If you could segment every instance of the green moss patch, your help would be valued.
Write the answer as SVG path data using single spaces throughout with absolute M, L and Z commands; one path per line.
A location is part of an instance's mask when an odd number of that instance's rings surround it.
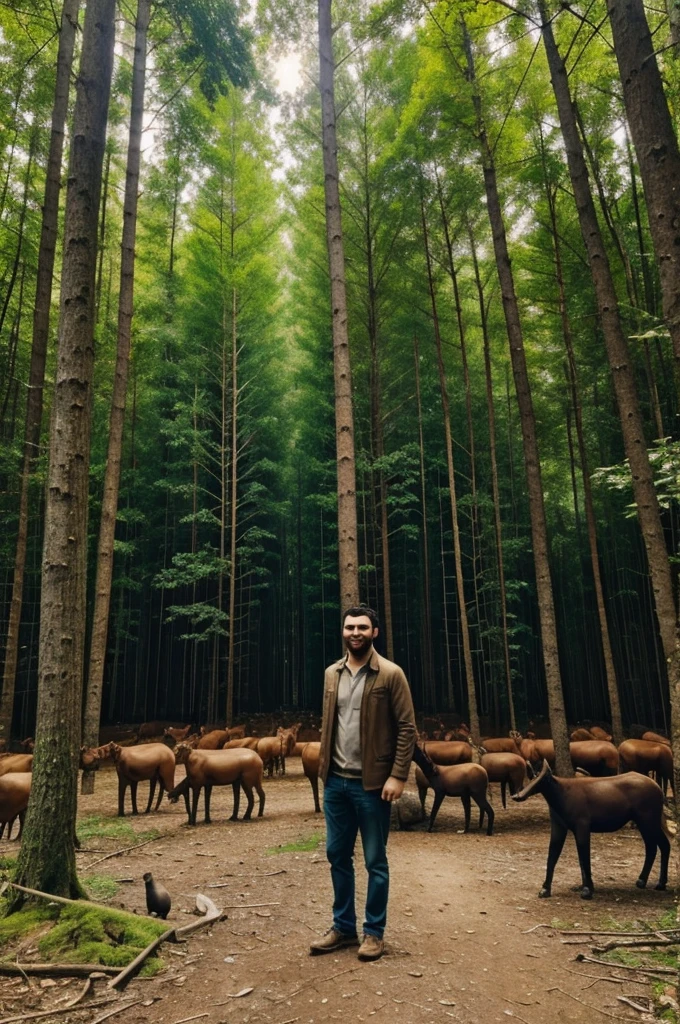
M 39 940 L 38 947 L 41 956 L 48 961 L 65 963 L 74 962 L 99 963 L 106 965 L 124 967 L 134 959 L 140 952 L 167 929 L 166 924 L 153 919 L 120 914 L 113 910 L 99 911 L 87 907 L 69 906 L 62 908 L 59 918 L 49 933 Z M 162 965 L 162 961 L 154 958 L 146 962 L 143 973 L 147 975 L 155 973 Z
M 105 817 L 98 815 L 90 815 L 77 822 L 76 832 L 81 844 L 93 838 L 101 838 L 128 841 L 132 844 L 136 838 L 136 834 L 130 823 L 119 817 Z
M 9 962 L 14 959 L 13 949 L 19 941 L 25 940 L 35 933 L 37 947 L 42 961 L 64 963 L 91 963 L 123 968 L 128 964 L 145 948 L 167 929 L 166 923 L 150 918 L 120 913 L 105 907 L 101 911 L 85 906 L 50 905 L 44 902 L 39 904 L 28 903 L 19 911 L 7 917 L 0 918 L 0 955 Z M 158 972 L 164 965 L 161 959 L 154 957 L 146 961 L 140 973 L 148 977 Z M 46 935 L 44 927 L 53 923 Z
M 268 848 L 266 851 L 267 855 L 274 855 L 283 853 L 314 852 L 318 851 L 325 841 L 325 836 L 316 833 L 308 837 L 295 841 Z
M 89 899 L 102 902 L 115 896 L 119 889 L 119 885 L 112 876 L 102 874 L 93 874 L 80 879 L 88 895 Z

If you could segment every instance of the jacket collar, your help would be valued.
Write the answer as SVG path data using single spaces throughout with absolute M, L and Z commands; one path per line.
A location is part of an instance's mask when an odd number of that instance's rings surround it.
M 379 670 L 379 663 L 380 657 L 374 647 L 368 664 L 370 670 L 377 673 Z M 336 662 L 334 667 L 338 673 L 344 669 L 347 663 L 348 654 L 346 654 Z

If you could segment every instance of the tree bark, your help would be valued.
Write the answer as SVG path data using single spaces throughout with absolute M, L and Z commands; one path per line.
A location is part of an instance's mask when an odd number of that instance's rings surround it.
M 509 638 L 509 626 L 507 608 L 507 597 L 502 540 L 502 528 L 500 494 L 497 461 L 495 411 L 491 365 L 490 342 L 486 304 L 474 237 L 471 224 L 468 220 L 468 233 L 479 303 L 484 353 L 487 412 L 489 431 L 489 446 L 494 514 L 494 527 L 500 603 L 504 669 L 508 700 L 511 729 L 516 731 L 517 727 L 514 703 Z
M 338 503 L 338 537 L 340 600 L 341 610 L 359 604 L 358 554 L 356 497 L 356 478 L 352 386 L 348 331 L 344 252 L 339 189 L 334 88 L 334 61 L 332 43 L 331 0 L 318 0 L 320 74 L 326 231 L 331 285 L 332 324 L 334 363 Z
M 468 723 L 472 736 L 476 738 L 480 737 L 475 680 L 465 594 L 462 555 L 458 515 L 450 414 L 450 406 L 446 374 L 442 351 L 442 346 L 428 238 L 424 201 L 421 196 L 421 215 L 429 291 L 432 313 L 444 426 L 449 494 L 450 498 L 455 568 L 468 706 Z
M 666 99 L 642 0 L 607 0 L 607 5 L 629 127 L 637 157 L 647 206 L 650 231 L 660 275 L 663 312 L 672 340 L 676 382 L 680 381 L 680 150 Z
M 88 490 L 93 373 L 94 303 L 97 233 L 102 167 L 111 81 L 115 27 L 115 0 L 89 0 L 86 11 L 72 137 L 65 219 L 57 363 L 48 477 L 42 579 L 37 721 L 32 790 L 16 873 L 16 882 L 59 895 L 81 895 L 76 873 L 74 844 L 84 651 L 87 551 Z
M 544 669 L 546 680 L 550 724 L 555 745 L 557 775 L 569 776 L 573 774 L 570 755 L 560 668 L 554 601 L 549 560 L 549 548 L 535 419 L 521 324 L 497 183 L 494 159 L 485 128 L 480 94 L 476 79 L 471 42 L 465 21 L 461 18 L 466 52 L 468 73 L 472 86 L 487 202 L 487 209 L 492 231 L 494 250 L 509 343 L 513 374 L 520 417 L 531 524 L 531 531 Z
M 65 120 L 68 108 L 69 84 L 80 0 L 65 0 L 62 11 L 55 89 L 43 206 L 43 212 L 37 272 L 31 357 L 24 438 L 23 464 L 19 504 L 17 538 L 3 677 L 2 700 L 0 704 L 0 739 L 9 739 L 13 709 L 28 532 L 29 478 L 38 452 L 42 415 L 44 378 L 49 328 L 49 317 L 56 244 Z
M 419 454 L 419 470 L 421 502 L 423 552 L 423 564 L 422 625 L 423 647 L 422 670 L 424 706 L 433 712 L 436 708 L 436 691 L 434 682 L 433 663 L 431 592 L 429 554 L 427 495 L 425 470 L 423 418 L 420 379 L 420 356 L 417 336 L 414 334 L 414 355 L 415 387 L 418 422 Z
M 123 213 L 117 351 L 110 418 L 108 445 L 97 556 L 95 594 L 83 730 L 83 743 L 94 748 L 98 741 L 114 559 L 114 544 L 119 492 L 134 300 L 135 247 L 146 70 L 146 47 L 152 0 L 138 0 L 132 82 L 130 123 Z M 95 772 L 83 772 L 82 793 L 94 792 Z

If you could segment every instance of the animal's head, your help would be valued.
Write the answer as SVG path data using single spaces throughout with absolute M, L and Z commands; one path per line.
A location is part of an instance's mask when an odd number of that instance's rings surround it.
M 115 765 L 120 761 L 122 751 L 122 746 L 112 742 L 108 745 L 110 749 L 110 755 Z
M 416 764 L 421 770 L 426 777 L 430 780 L 439 775 L 439 768 L 434 763 L 423 749 L 416 743 L 412 757 Z
M 151 872 L 145 872 L 143 875 L 143 881 L 147 884 L 151 883 L 153 881 L 153 877 Z
M 508 735 L 515 741 L 518 746 L 522 739 L 523 738 L 521 732 L 514 730 L 510 730 Z
M 83 745 L 80 749 L 80 768 L 84 770 L 97 770 L 99 767 L 99 762 L 98 751 L 94 748 L 89 748 Z
M 532 795 L 542 792 L 547 780 L 552 777 L 552 773 L 548 761 L 544 759 L 540 772 L 537 773 L 529 760 L 526 762 L 529 781 L 520 791 L 512 796 L 514 801 L 522 802 Z
M 193 749 L 191 745 L 185 741 L 177 745 L 174 751 L 176 763 L 186 763 L 187 760 Z

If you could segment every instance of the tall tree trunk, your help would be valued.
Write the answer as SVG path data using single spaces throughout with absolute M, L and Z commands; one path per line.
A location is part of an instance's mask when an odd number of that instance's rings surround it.
M 417 336 L 414 334 L 414 357 L 419 446 L 419 468 L 421 503 L 423 549 L 423 585 L 422 604 L 423 626 L 422 630 L 424 655 L 422 659 L 422 670 L 424 702 L 432 712 L 436 709 L 436 696 L 433 671 L 432 620 L 430 581 L 429 548 L 427 509 L 427 500 L 424 451 L 425 453 L 420 378 L 420 356 Z
M 648 211 L 650 231 L 660 275 L 663 311 L 671 335 L 676 371 L 676 382 L 680 382 L 680 220 L 680 150 L 666 99 L 642 0 L 606 0 L 623 90 L 623 95 L 630 131 L 637 156 Z
M 334 60 L 332 44 L 331 0 L 318 0 L 320 75 L 326 232 L 331 284 L 332 325 L 334 364 L 338 505 L 338 540 L 340 596 L 341 610 L 359 604 L 358 556 L 353 405 L 347 315 L 344 251 L 339 186 L 334 89 Z
M 114 544 L 119 492 L 134 300 L 135 247 L 141 154 L 141 139 L 145 91 L 147 35 L 150 17 L 151 0 L 138 0 L 132 83 L 130 124 L 123 212 L 117 351 L 110 418 L 108 445 L 97 556 L 95 594 L 83 730 L 83 743 L 88 746 L 97 746 L 98 740 L 114 558 Z M 95 772 L 83 772 L 82 793 L 94 792 Z
M 546 180 L 546 190 L 550 219 L 550 228 L 553 245 L 559 310 L 567 358 L 567 375 L 571 396 L 571 404 L 574 415 L 584 498 L 584 507 L 602 647 L 614 742 L 617 746 L 623 741 L 623 730 L 620 700 L 601 576 L 597 539 L 597 529 L 583 423 L 582 406 L 578 384 L 577 367 L 568 312 L 554 192 L 550 188 Z
M 679 666 L 676 654 L 677 620 L 668 553 L 661 522 L 659 505 L 650 464 L 631 359 L 619 315 L 617 298 L 606 252 L 601 235 L 589 183 L 586 165 L 569 92 L 566 70 L 554 38 L 552 23 L 548 20 L 544 0 L 537 0 L 542 22 L 541 28 L 554 90 L 583 240 L 588 255 L 602 329 L 613 379 L 626 455 L 629 463 L 638 518 L 646 549 L 661 643 L 675 685 L 680 688 Z
M 546 681 L 550 724 L 555 745 L 557 774 L 569 776 L 573 774 L 571 763 L 560 669 L 555 610 L 549 560 L 549 548 L 535 419 L 518 305 L 498 189 L 494 159 L 485 128 L 480 95 L 476 79 L 471 42 L 465 21 L 461 19 L 463 28 L 469 78 L 472 85 L 478 137 L 480 144 L 488 214 L 491 226 L 496 264 L 501 292 L 523 439 L 523 447 L 531 523 L 531 530 L 543 659 Z
M 238 474 L 238 360 L 237 333 L 237 295 L 235 287 L 232 288 L 231 322 L 232 326 L 231 369 L 231 459 L 230 514 L 230 567 L 229 590 L 229 628 L 226 706 L 226 726 L 231 727 L 233 720 L 234 692 L 234 671 L 236 623 L 237 544 L 237 521 L 238 504 L 237 500 Z M 232 204 L 232 225 L 235 209 Z
M 421 195 L 421 214 L 429 292 L 431 303 L 444 426 L 449 493 L 450 497 L 457 593 L 459 609 L 468 705 L 468 722 L 471 733 L 475 738 L 479 738 L 479 723 L 475 682 L 464 583 L 462 556 L 458 515 L 448 388 L 442 350 L 442 346 L 428 237 L 424 200 Z
M 23 464 L 19 504 L 17 539 L 3 678 L 2 700 L 0 704 L 0 740 L 9 738 L 13 709 L 28 530 L 29 483 L 32 467 L 38 452 L 42 414 L 44 378 L 49 328 L 49 316 L 56 243 L 65 119 L 68 107 L 69 83 L 80 0 L 65 0 L 62 11 L 55 90 L 47 168 L 37 272 L 31 357 L 24 438 Z
M 511 730 L 516 730 L 517 726 L 514 703 L 510 654 L 507 597 L 502 540 L 502 530 L 500 492 L 498 478 L 496 443 L 495 409 L 493 393 L 493 381 L 491 367 L 490 344 L 487 310 L 472 226 L 468 219 L 467 228 L 478 296 L 484 351 L 485 374 L 489 445 L 494 516 L 494 527 L 500 603 L 504 669 L 508 700 Z
M 98 220 L 102 169 L 114 49 L 115 0 L 89 0 L 86 11 L 74 117 L 65 219 L 58 348 L 47 491 L 43 561 L 36 740 L 32 789 L 15 879 L 22 884 L 59 895 L 80 895 L 74 850 L 85 631 L 88 497 L 93 370 L 94 296 Z M 18 894 L 14 906 L 24 901 Z

